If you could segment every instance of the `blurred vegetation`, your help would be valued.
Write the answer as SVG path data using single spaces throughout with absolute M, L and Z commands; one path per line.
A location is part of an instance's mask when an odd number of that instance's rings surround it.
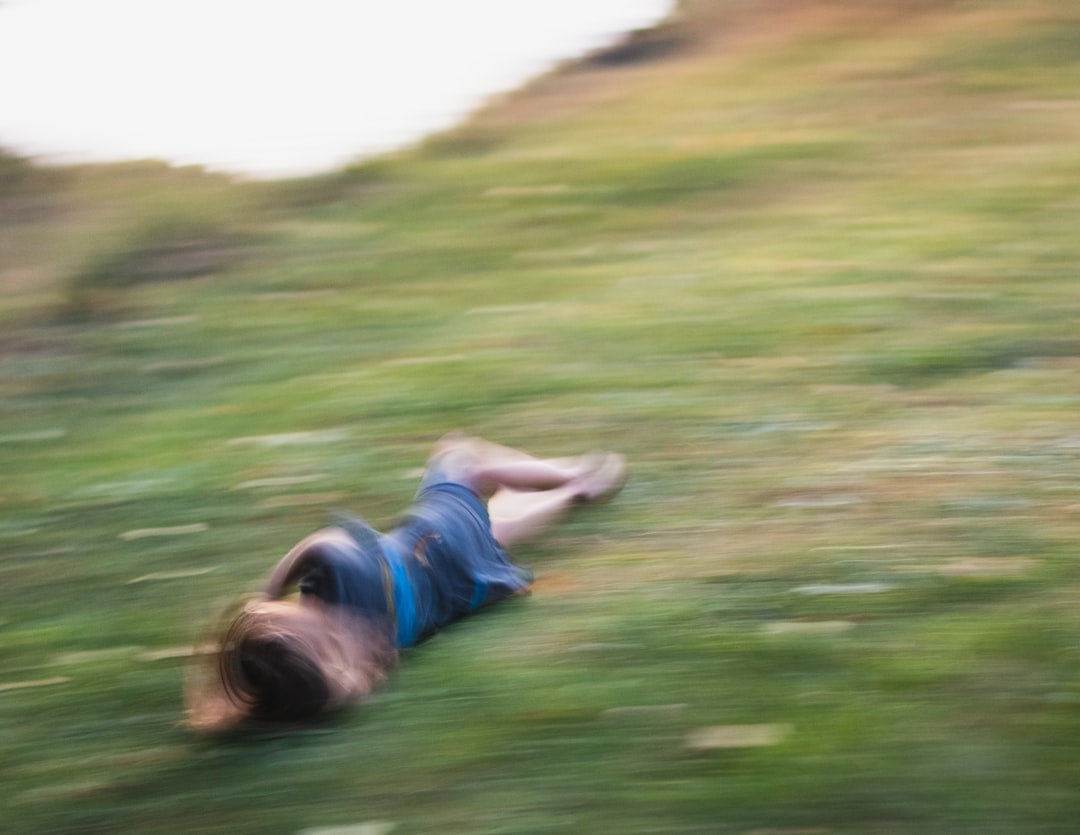
M 139 220 L 134 228 L 126 229 L 121 237 L 108 243 L 87 258 L 67 279 L 66 313 L 71 317 L 80 318 L 103 313 L 123 305 L 126 297 L 124 290 L 140 283 L 159 281 L 172 281 L 210 275 L 227 269 L 240 259 L 244 250 L 244 236 L 221 218 L 208 215 L 205 206 L 191 206 L 187 210 Z
M 0 758 L 7 832 L 294 832 L 342 825 L 394 832 L 1072 833 L 1077 819 L 1080 676 L 1080 482 L 1077 193 L 1080 182 L 1080 12 L 1066 0 L 978 3 L 693 0 L 665 27 L 551 73 L 414 149 L 311 179 L 257 184 L 151 162 L 47 170 L 11 154 L 0 155 L 0 554 Z M 429 443 L 454 426 L 550 455 L 610 446 L 630 455 L 633 480 L 611 506 L 584 511 L 518 558 L 537 572 L 536 594 L 466 621 L 413 652 L 373 704 L 312 730 L 216 742 L 196 741 L 181 726 L 184 655 L 224 601 L 255 584 L 284 550 L 343 506 L 385 527 L 408 502 Z

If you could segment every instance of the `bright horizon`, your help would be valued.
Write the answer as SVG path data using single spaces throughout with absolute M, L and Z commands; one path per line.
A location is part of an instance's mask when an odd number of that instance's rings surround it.
M 621 33 L 652 24 L 671 11 L 673 0 L 397 0 L 393 4 L 368 0 L 187 0 L 183 5 L 142 0 L 6 0 L 0 3 L 0 73 L 7 81 L 0 89 L 0 146 L 55 162 L 132 160 L 150 157 L 258 177 L 288 176 L 331 169 L 361 157 L 391 150 L 458 122 L 494 94 L 513 89 L 559 62 L 607 43 Z

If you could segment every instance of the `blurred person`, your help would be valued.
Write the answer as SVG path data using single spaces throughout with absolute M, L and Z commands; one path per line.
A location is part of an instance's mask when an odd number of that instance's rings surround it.
M 262 595 L 245 603 L 229 620 L 213 650 L 201 656 L 186 693 L 191 726 L 203 731 L 226 730 L 253 722 L 287 722 L 308 719 L 370 695 L 397 662 L 397 649 L 411 647 L 457 619 L 509 596 L 528 593 L 532 575 L 510 562 L 505 549 L 543 532 L 570 508 L 610 497 L 619 491 L 626 477 L 625 458 L 613 453 L 596 453 L 574 458 L 542 459 L 478 438 L 452 433 L 439 441 L 432 451 L 413 504 L 395 530 L 382 535 L 355 518 L 314 533 L 291 549 L 272 571 Z

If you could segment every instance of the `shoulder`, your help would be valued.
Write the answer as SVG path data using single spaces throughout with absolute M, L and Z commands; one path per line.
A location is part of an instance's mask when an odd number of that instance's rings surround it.
M 283 595 L 306 575 L 318 571 L 328 569 L 335 570 L 340 566 L 351 561 L 350 555 L 360 550 L 357 544 L 344 529 L 335 527 L 320 530 L 297 543 L 279 562 L 275 567 L 266 586 L 266 594 L 273 599 Z

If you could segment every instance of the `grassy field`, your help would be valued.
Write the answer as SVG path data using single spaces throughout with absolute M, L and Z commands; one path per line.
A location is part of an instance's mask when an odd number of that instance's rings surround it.
M 1080 12 L 1067 0 L 758 3 L 692 0 L 672 23 L 543 78 L 415 149 L 310 180 L 251 184 L 152 164 L 48 170 L 0 159 L 0 769 L 4 832 L 291 833 L 338 826 L 361 833 L 1074 833 L 1080 811 L 1080 283 Z M 630 456 L 633 477 L 617 501 L 576 515 L 543 543 L 517 554 L 538 576 L 534 595 L 474 617 L 408 654 L 387 688 L 368 705 L 312 730 L 217 741 L 197 740 L 183 727 L 182 678 L 192 643 L 225 603 L 255 586 L 285 549 L 343 507 L 385 527 L 408 502 L 429 443 L 455 426 L 548 455 L 615 447 Z

